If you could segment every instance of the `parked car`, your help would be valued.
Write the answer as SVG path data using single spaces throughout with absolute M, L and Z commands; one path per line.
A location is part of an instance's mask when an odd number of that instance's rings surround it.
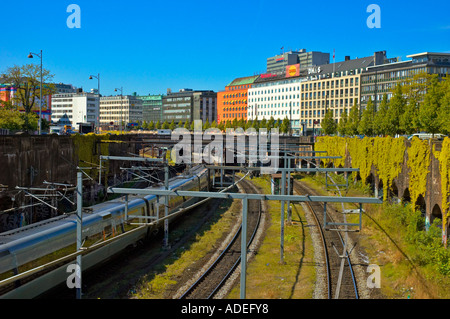
M 446 135 L 439 133 L 434 134 L 421 132 L 422 133 L 416 133 L 412 135 L 407 139 L 412 141 L 413 137 L 418 137 L 418 138 L 423 140 L 434 139 L 442 140 L 446 137 L 447 137 Z

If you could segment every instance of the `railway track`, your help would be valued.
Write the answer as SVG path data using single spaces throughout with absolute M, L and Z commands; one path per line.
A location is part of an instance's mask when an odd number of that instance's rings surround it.
M 326 270 L 327 286 L 327 299 L 359 299 L 358 289 L 355 275 L 350 257 L 346 254 L 342 259 L 340 255 L 343 253 L 345 236 L 349 233 L 333 230 L 324 230 L 323 224 L 324 216 L 324 207 L 323 203 L 315 202 L 305 202 L 309 209 L 318 227 L 323 247 L 323 251 Z M 300 195 L 318 195 L 314 191 L 297 181 L 294 181 L 294 190 Z M 333 222 L 336 218 L 336 211 L 328 206 L 327 209 L 327 220 Z M 349 252 L 349 247 L 345 250 Z
M 241 257 L 241 226 L 233 237 L 229 244 L 211 265 L 183 294 L 179 299 L 212 299 L 222 287 L 235 270 L 240 265 Z M 248 217 L 247 240 L 247 248 L 251 245 L 260 224 L 262 209 L 261 201 L 253 200 L 248 200 Z M 240 184 L 246 193 L 254 193 L 259 191 L 248 181 L 242 180 Z

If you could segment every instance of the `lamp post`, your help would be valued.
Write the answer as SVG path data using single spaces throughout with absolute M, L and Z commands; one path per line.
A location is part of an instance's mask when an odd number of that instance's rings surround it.
M 43 76 L 43 55 L 42 50 L 40 50 L 40 54 L 36 53 L 32 53 L 30 52 L 29 56 L 28 54 L 28 58 L 32 59 L 34 55 L 38 56 L 39 57 L 41 61 L 40 68 L 40 98 L 39 113 L 38 130 L 38 134 L 41 135 L 42 127 L 42 96 Z
M 121 134 L 123 134 L 122 127 L 122 120 L 123 104 L 123 87 L 119 88 L 117 88 L 116 87 L 115 92 L 120 91 L 121 93 L 121 104 L 120 108 L 121 106 L 120 113 L 120 126 Z
M 98 93 L 97 91 L 99 102 L 98 111 L 97 126 L 99 131 L 100 123 L 99 117 L 100 115 L 100 74 L 96 75 L 98 76 L 92 75 L 90 75 L 89 80 L 93 80 L 91 79 L 96 78 L 98 81 Z

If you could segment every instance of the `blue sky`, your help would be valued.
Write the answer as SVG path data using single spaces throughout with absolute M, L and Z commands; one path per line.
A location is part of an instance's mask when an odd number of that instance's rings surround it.
M 377 0 L 321 1 L 217 0 L 165 1 L 143 0 L 139 1 L 65 0 L 45 0 L 35 1 L 23 0 L 19 2 L 5 1 L 2 5 L 2 38 L 0 46 L 0 73 L 8 67 L 32 62 L 27 57 L 29 52 L 44 51 L 44 67 L 53 72 L 55 82 L 69 83 L 87 90 L 97 87 L 97 81 L 88 80 L 90 74 L 101 74 L 101 94 L 112 95 L 116 87 L 124 87 L 124 95 L 136 92 L 141 95 L 166 93 L 168 87 L 175 91 L 183 88 L 221 90 L 236 77 L 248 76 L 265 71 L 267 58 L 279 54 L 282 46 L 285 50 L 305 48 L 309 51 L 336 52 L 336 61 L 342 61 L 347 54 L 353 58 L 373 55 L 374 51 L 386 50 L 389 57 L 401 57 L 406 60 L 406 55 L 423 52 L 450 52 L 450 0 L 408 1 Z M 65 11 L 70 4 L 78 4 L 81 9 L 81 29 L 69 29 L 65 22 L 70 14 Z M 370 14 L 365 11 L 371 3 L 381 6 L 381 29 L 371 29 L 367 27 L 366 21 Z

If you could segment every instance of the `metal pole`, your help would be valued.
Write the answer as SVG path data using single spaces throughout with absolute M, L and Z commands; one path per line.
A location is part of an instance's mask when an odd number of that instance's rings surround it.
M 241 244 L 241 266 L 240 289 L 240 299 L 246 299 L 246 281 L 247 247 L 247 226 L 248 204 L 248 199 L 243 197 L 242 202 L 242 208 L 243 212 L 242 221 Z
M 43 76 L 43 56 L 42 51 L 41 49 L 40 59 L 41 57 L 41 61 L 40 80 L 40 102 L 39 121 L 39 135 L 41 135 L 42 129 L 42 94 Z
M 166 219 L 164 221 L 164 247 L 167 248 L 169 243 L 169 222 L 167 216 L 168 218 L 169 212 L 169 197 L 167 194 L 165 197 L 165 215 Z M 165 189 L 168 190 L 169 188 L 169 169 L 168 162 L 165 168 Z
M 77 251 L 80 251 L 82 246 L 82 205 L 83 207 L 82 198 L 82 189 L 83 185 L 82 178 L 82 173 L 78 171 L 77 176 Z M 82 280 L 81 275 L 82 264 L 81 255 L 78 255 L 76 259 L 77 267 L 76 272 L 76 281 L 78 285 L 76 288 L 76 298 L 81 300 L 82 293 L 81 288 L 81 284 Z
M 283 199 L 281 202 L 281 222 L 280 220 L 281 225 L 280 244 L 280 263 L 284 263 L 284 228 L 285 202 Z M 285 191 L 286 185 L 286 172 L 284 171 L 282 172 L 281 187 L 281 195 L 286 195 Z M 284 167 L 286 167 L 286 153 L 284 156 Z
M 289 169 L 287 176 L 288 180 L 287 181 L 287 191 L 286 195 L 291 195 L 291 172 Z M 289 224 L 292 220 L 291 209 L 290 205 L 290 201 L 288 199 L 287 204 L 288 218 L 288 222 Z M 288 167 L 286 168 L 290 169 L 291 167 L 291 159 L 288 159 Z
M 102 169 L 102 160 L 100 156 L 99 163 L 99 185 L 101 185 Z

